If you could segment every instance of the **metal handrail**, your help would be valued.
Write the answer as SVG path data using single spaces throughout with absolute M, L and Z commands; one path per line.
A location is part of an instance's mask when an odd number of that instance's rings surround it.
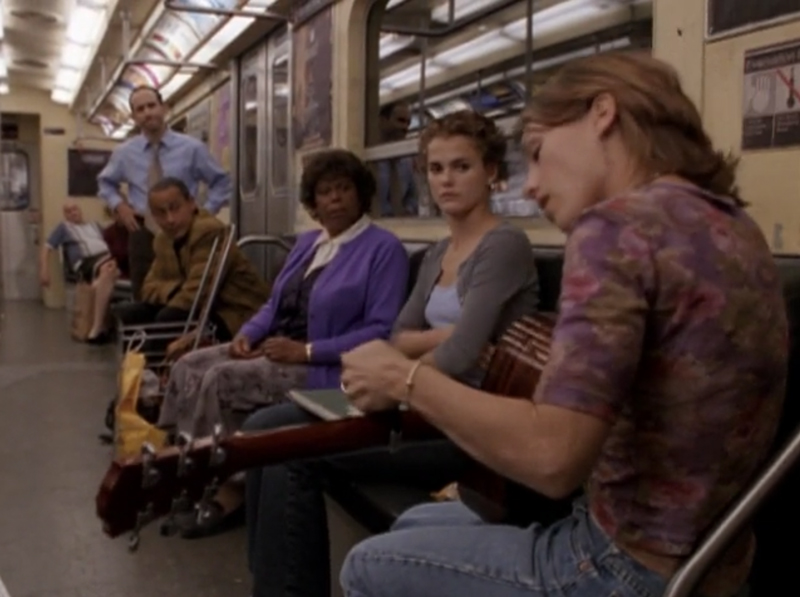
M 288 252 L 292 250 L 292 245 L 280 237 L 272 235 L 253 234 L 242 237 L 237 243 L 238 248 L 243 248 L 248 245 L 257 244 L 275 245 L 284 249 Z
M 224 276 L 226 266 L 235 235 L 236 229 L 236 224 L 230 224 L 228 233 L 225 244 L 215 276 L 211 286 L 208 299 L 201 312 L 200 320 L 197 329 L 199 330 L 195 337 L 193 344 L 193 350 L 197 349 L 201 340 L 202 330 L 206 327 L 222 280 Z
M 750 488 L 741 495 L 704 540 L 692 556 L 687 559 L 674 575 L 667 587 L 663 597 L 690 597 L 699 582 L 737 536 L 741 534 L 765 501 L 792 470 L 800 460 L 800 429 L 798 429 L 785 448 L 781 450 L 764 472 L 760 474 Z

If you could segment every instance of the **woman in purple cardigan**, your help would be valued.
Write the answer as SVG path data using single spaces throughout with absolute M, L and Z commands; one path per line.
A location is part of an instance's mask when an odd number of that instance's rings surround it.
M 275 282 L 268 302 L 240 329 L 231 343 L 192 352 L 178 360 L 171 370 L 158 426 L 198 437 L 208 435 L 219 422 L 227 434 L 237 430 L 236 415 L 281 401 L 288 390 L 295 388 L 333 388 L 339 385 L 341 369 L 340 355 L 368 341 L 388 338 L 407 294 L 409 270 L 408 255 L 397 236 L 371 223 L 368 217 L 376 183 L 370 171 L 354 154 L 344 150 L 326 150 L 315 155 L 301 175 L 301 202 L 323 229 L 300 234 Z M 216 505 L 200 520 L 185 522 L 182 535 L 187 538 L 205 536 L 221 529 L 226 515 L 240 508 L 242 496 L 230 482 L 219 491 Z

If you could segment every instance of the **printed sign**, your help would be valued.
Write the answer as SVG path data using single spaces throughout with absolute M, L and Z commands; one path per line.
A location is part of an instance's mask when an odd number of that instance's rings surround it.
M 68 149 L 68 197 L 85 197 L 96 196 L 98 192 L 97 178 L 110 159 L 111 151 L 101 150 Z
M 742 149 L 759 149 L 800 145 L 800 40 L 790 43 L 746 52 L 744 63 Z
M 332 55 L 332 10 L 328 9 L 293 31 L 294 71 L 293 115 L 296 150 L 307 150 L 330 146 L 332 133 L 332 74 L 333 70 Z

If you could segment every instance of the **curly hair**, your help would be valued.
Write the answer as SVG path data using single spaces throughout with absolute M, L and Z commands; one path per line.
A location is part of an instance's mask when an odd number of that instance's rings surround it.
M 301 203 L 313 216 L 316 205 L 316 187 L 323 179 L 341 177 L 349 179 L 355 186 L 358 198 L 360 215 L 371 212 L 372 199 L 376 192 L 377 187 L 375 179 L 372 173 L 362 161 L 352 152 L 342 149 L 331 149 L 318 152 L 312 156 L 303 171 L 300 184 L 301 188 L 300 199 Z
M 446 115 L 429 123 L 420 136 L 419 145 L 419 160 L 421 169 L 427 168 L 428 147 L 433 139 L 438 138 L 456 136 L 463 136 L 469 138 L 475 143 L 485 165 L 494 165 L 498 170 L 498 178 L 502 181 L 507 175 L 507 166 L 505 160 L 507 145 L 507 138 L 492 119 L 471 110 L 461 110 Z

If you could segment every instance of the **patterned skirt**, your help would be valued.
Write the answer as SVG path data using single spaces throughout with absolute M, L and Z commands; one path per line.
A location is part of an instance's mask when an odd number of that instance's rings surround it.
M 158 423 L 160 427 L 188 433 L 194 437 L 211 436 L 215 424 L 222 423 L 224 436 L 237 432 L 237 422 L 245 414 L 265 406 L 284 401 L 289 390 L 304 387 L 308 368 L 304 365 L 274 363 L 265 357 L 243 360 L 229 358 L 229 343 L 197 350 L 186 355 L 173 364 L 166 387 Z

